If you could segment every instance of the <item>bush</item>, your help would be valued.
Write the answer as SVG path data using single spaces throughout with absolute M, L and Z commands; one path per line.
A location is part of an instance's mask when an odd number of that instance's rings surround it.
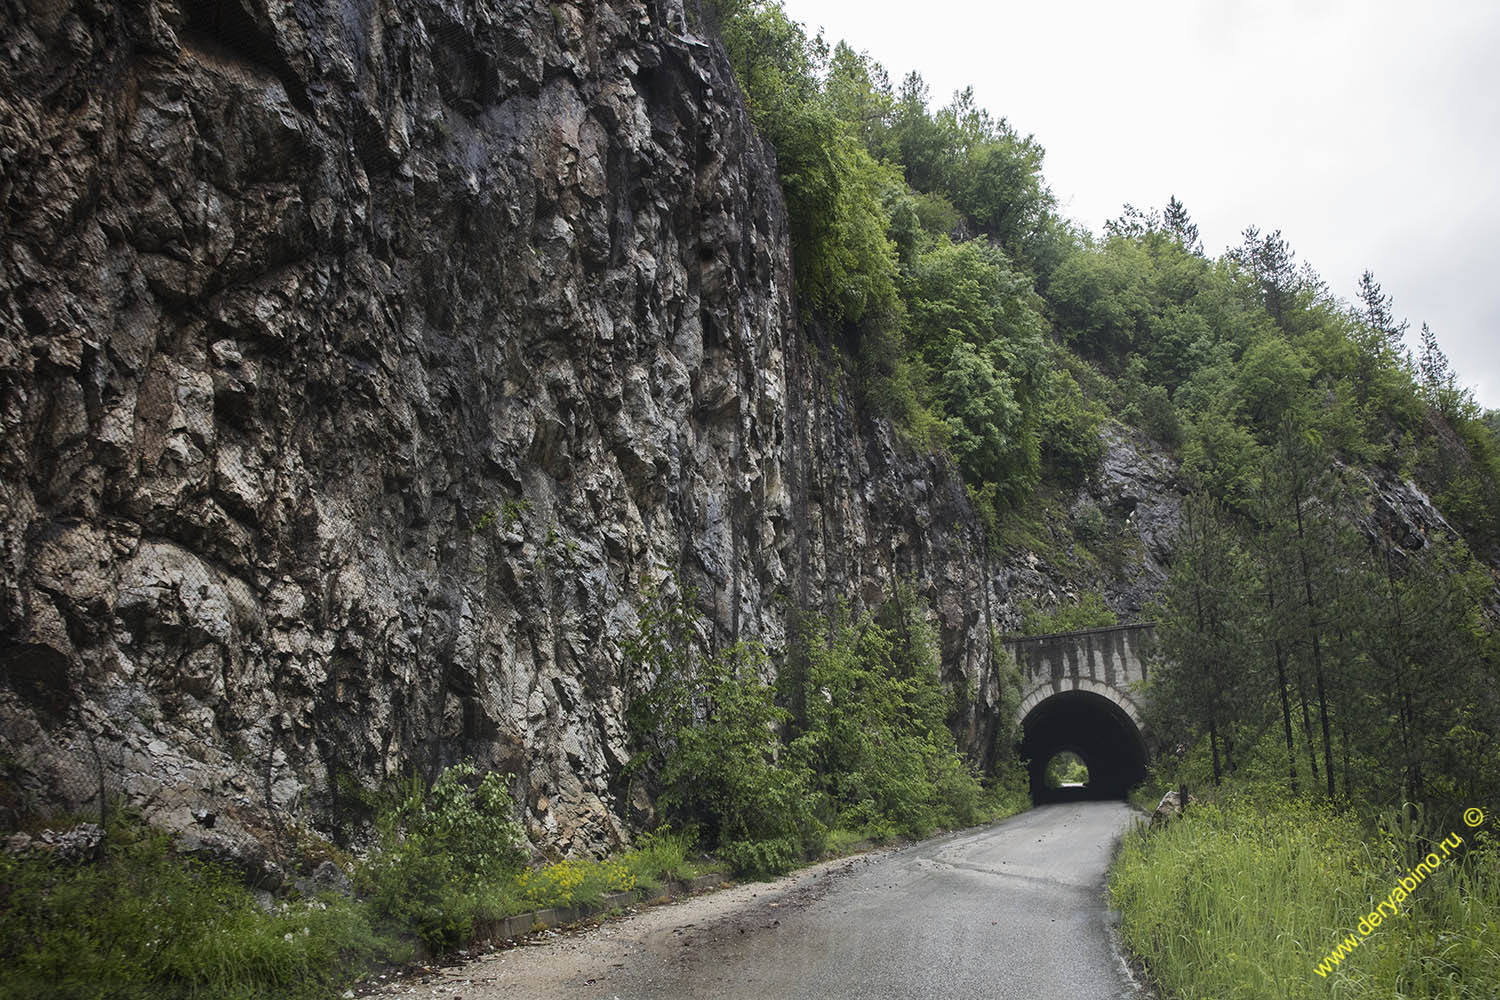
M 1040 422 L 1041 452 L 1043 465 L 1047 473 L 1059 483 L 1074 485 L 1082 483 L 1095 469 L 1103 453 L 1103 444 L 1098 430 L 1104 417 L 1098 408 L 1085 399 L 1075 378 L 1066 369 L 1056 368 L 1049 373 L 1043 387 Z
M 867 615 L 855 620 L 842 608 L 832 620 L 804 618 L 775 687 L 765 681 L 769 668 L 759 647 L 739 643 L 714 656 L 698 656 L 668 640 L 693 634 L 690 594 L 677 601 L 652 600 L 642 616 L 641 631 L 628 647 L 639 660 L 633 673 L 644 679 L 632 692 L 633 737 L 639 753 L 631 767 L 659 787 L 658 803 L 678 827 L 697 830 L 737 873 L 759 877 L 778 873 L 823 850 L 831 827 L 851 828 L 873 838 L 926 835 L 939 826 L 966 825 L 1017 807 L 1008 785 L 990 795 L 958 753 L 946 720 L 957 705 L 940 680 L 934 638 L 925 620 L 925 604 L 903 587 L 877 618 Z
M 622 860 L 635 879 L 637 885 L 648 888 L 655 888 L 667 882 L 691 879 L 699 874 L 698 867 L 686 859 L 694 841 L 692 835 L 686 832 L 674 832 L 663 826 L 656 831 L 639 835 L 635 839 L 633 848 L 624 855 Z
M 1031 599 L 1024 599 L 1020 604 L 1021 621 L 1019 629 L 1021 635 L 1040 635 L 1081 630 L 1111 626 L 1118 623 L 1118 618 L 1114 611 L 1107 606 L 1102 595 L 1096 592 L 1085 592 L 1072 602 L 1060 605 L 1049 612 L 1045 612 Z
M 379 914 L 392 924 L 409 929 L 435 952 L 466 942 L 480 908 L 479 889 L 504 881 L 518 873 L 525 862 L 523 831 L 511 818 L 512 801 L 499 776 L 492 772 L 480 778 L 472 764 L 464 763 L 446 769 L 428 791 L 415 781 L 398 808 L 380 818 L 378 847 L 358 873 L 357 886 Z
M 607 893 L 635 889 L 637 879 L 623 859 L 600 861 L 568 860 L 521 872 L 517 878 L 517 884 L 525 901 L 536 906 L 546 906 L 596 903 Z
M 741 844 L 724 857 L 741 873 L 761 875 L 787 870 L 768 866 L 786 856 L 784 845 L 795 841 L 804 850 L 820 850 L 825 828 L 815 815 L 810 771 L 803 762 L 783 754 L 777 732 L 787 713 L 776 704 L 764 650 L 754 643 L 737 643 L 712 656 L 693 656 L 693 596 L 690 590 L 675 600 L 657 594 L 647 603 L 636 639 L 627 644 L 627 653 L 635 662 L 628 720 L 637 752 L 630 769 L 658 786 L 657 803 L 678 827 L 701 831 L 710 845 Z M 743 847 L 765 841 L 765 850 Z

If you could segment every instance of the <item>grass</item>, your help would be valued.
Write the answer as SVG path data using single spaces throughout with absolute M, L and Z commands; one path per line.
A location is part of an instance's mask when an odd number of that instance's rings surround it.
M 351 981 L 357 969 L 410 956 L 410 945 L 376 931 L 363 907 L 339 896 L 281 904 L 268 913 L 232 875 L 218 868 L 175 855 L 164 837 L 124 823 L 112 825 L 102 860 L 95 864 L 64 864 L 31 857 L 0 856 L 0 998 L 179 998 L 326 997 L 334 986 Z
M 634 887 L 650 890 L 660 889 L 672 881 L 686 881 L 722 868 L 718 863 L 707 859 L 690 860 L 689 855 L 694 840 L 686 834 L 663 829 L 636 837 L 634 847 L 623 855 L 621 861 L 634 880 Z
M 0 1000 L 60 1000 L 85 996 L 99 1000 L 327 998 L 355 982 L 371 968 L 407 962 L 416 954 L 418 929 L 391 917 L 372 904 L 335 895 L 280 901 L 267 910 L 231 871 L 175 853 L 166 837 L 123 817 L 109 828 L 101 861 L 68 865 L 42 856 L 0 855 Z M 636 847 L 609 861 L 561 861 L 441 895 L 437 904 L 454 923 L 469 928 L 535 909 L 599 902 L 609 892 L 634 888 L 655 891 L 714 869 L 714 864 L 690 858 L 692 839 L 663 829 L 637 838 Z
M 916 840 L 933 833 L 937 828 L 930 829 L 921 835 L 900 831 L 888 823 L 875 821 L 859 825 L 838 825 L 826 832 L 820 859 L 832 859 L 859 853 L 895 841 Z M 1029 793 L 1019 784 L 1001 784 L 982 790 L 958 822 L 952 824 L 953 828 L 963 828 L 996 822 L 1030 808 Z
M 535 909 L 602 902 L 607 894 L 626 889 L 655 891 L 723 867 L 720 863 L 694 854 L 692 836 L 664 829 L 637 837 L 633 848 L 605 861 L 568 860 L 460 883 L 431 886 L 410 882 L 422 869 L 365 860 L 355 876 L 370 898 L 355 900 L 333 894 L 265 903 L 255 897 L 234 872 L 176 853 L 165 836 L 128 817 L 117 817 L 107 830 L 102 859 L 91 863 L 64 863 L 39 854 L 0 855 L 0 1000 L 60 1000 L 84 996 L 96 1000 L 251 1000 L 306 1000 L 335 996 L 376 969 L 414 959 L 423 940 L 435 950 L 466 945 L 487 923 Z M 846 855 L 880 840 L 869 831 L 834 830 L 828 841 L 831 851 Z M 1016 812 L 1019 805 L 997 788 L 979 799 L 981 821 Z M 444 863 L 436 871 L 472 870 L 472 865 Z M 404 909 L 392 909 L 389 899 L 404 900 Z M 462 802 L 452 815 L 469 816 Z M 423 850 L 425 862 L 442 849 Z
M 1111 880 L 1111 898 L 1122 914 L 1122 933 L 1128 947 L 1143 961 L 1165 998 L 1232 1000 L 1296 1000 L 1333 997 L 1429 998 L 1433 1000 L 1491 1000 L 1500 994 L 1500 871 L 1494 839 L 1464 828 L 1427 831 L 1427 836 L 1393 823 L 1373 829 L 1351 815 L 1301 803 L 1272 805 L 1239 801 L 1201 804 L 1160 831 L 1127 836 Z M 1441 866 L 1401 903 L 1400 915 L 1361 935 L 1358 922 L 1386 899 L 1420 857 L 1452 831 L 1465 837 L 1464 855 Z M 1320 976 L 1316 970 L 1332 949 L 1353 934 L 1360 944 Z

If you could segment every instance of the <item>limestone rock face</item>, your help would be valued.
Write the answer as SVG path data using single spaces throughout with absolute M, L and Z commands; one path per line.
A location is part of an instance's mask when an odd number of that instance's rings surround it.
M 17 797 L 77 806 L 93 800 L 98 777 L 187 841 L 236 855 L 276 878 L 270 847 L 297 826 L 340 840 L 356 835 L 366 793 L 383 779 L 465 758 L 509 774 L 534 834 L 566 853 L 605 850 L 625 837 L 622 638 L 633 628 L 643 588 L 676 577 L 695 588 L 718 639 L 744 634 L 781 647 L 790 608 L 877 601 L 894 578 L 910 580 L 935 608 L 947 681 L 973 694 L 959 736 L 982 759 L 995 732 L 989 636 L 997 580 L 957 476 L 936 459 L 912 457 L 885 425 L 857 413 L 848 386 L 809 349 L 794 311 L 787 224 L 770 149 L 755 136 L 719 45 L 698 33 L 678 0 L 355 0 L 329 5 L 260 0 L 4 0 L 0 19 L 0 745 Z
M 1149 604 L 1166 579 L 1188 489 L 1181 476 L 1178 461 L 1160 445 L 1139 432 L 1112 421 L 1101 426 L 1101 455 L 1098 465 L 1082 483 L 1060 494 L 1058 514 L 1046 526 L 1053 543 L 1040 551 L 1013 546 L 999 561 L 997 572 L 1005 603 L 997 615 L 1004 631 L 1016 630 L 1021 626 L 1023 602 L 1030 601 L 1045 609 L 1066 605 L 1087 594 L 1098 594 L 1123 623 L 1149 619 Z M 1106 553 L 1108 558 L 1082 559 L 1077 555 L 1086 545 Z

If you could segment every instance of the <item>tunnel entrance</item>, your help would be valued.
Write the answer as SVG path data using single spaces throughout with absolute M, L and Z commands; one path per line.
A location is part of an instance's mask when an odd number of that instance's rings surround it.
M 1058 693 L 1038 703 L 1024 718 L 1021 756 L 1029 762 L 1031 799 L 1036 804 L 1087 799 L 1123 799 L 1132 787 L 1146 778 L 1146 747 L 1141 733 L 1129 715 L 1111 700 L 1093 692 L 1075 690 Z M 1081 785 L 1065 783 L 1052 787 L 1048 779 L 1049 765 L 1064 752 L 1076 755 L 1087 770 L 1087 782 Z

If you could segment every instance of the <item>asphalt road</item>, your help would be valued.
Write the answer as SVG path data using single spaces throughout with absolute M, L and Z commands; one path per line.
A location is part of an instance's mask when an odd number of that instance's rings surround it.
M 1082 802 L 1042 806 L 990 827 L 930 840 L 910 847 L 825 864 L 776 883 L 749 885 L 659 908 L 582 933 L 542 939 L 544 943 L 493 954 L 465 966 L 394 987 L 389 994 L 472 999 L 573 997 L 595 1000 L 752 1000 L 812 998 L 1087 1000 L 1141 996 L 1112 946 L 1102 887 L 1114 844 L 1131 822 L 1132 812 L 1121 803 Z

